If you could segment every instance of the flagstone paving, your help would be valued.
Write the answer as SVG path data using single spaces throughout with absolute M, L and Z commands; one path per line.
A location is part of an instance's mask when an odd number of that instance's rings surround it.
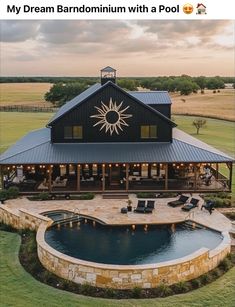
M 39 201 L 30 201 L 24 197 L 17 199 L 7 201 L 4 206 L 17 214 L 19 209 L 26 209 L 33 213 L 42 213 L 46 211 L 59 210 L 68 210 L 85 216 L 89 216 L 102 221 L 104 223 L 112 225 L 147 224 L 172 224 L 185 221 L 186 220 L 191 220 L 220 231 L 229 231 L 231 228 L 231 221 L 218 211 L 214 210 L 211 216 L 207 210 L 200 210 L 203 203 L 202 198 L 195 194 L 193 197 L 200 198 L 199 207 L 187 212 L 182 211 L 180 207 L 174 208 L 167 205 L 168 202 L 177 198 L 160 198 L 155 200 L 155 208 L 152 214 L 144 214 L 132 212 L 125 214 L 120 213 L 121 208 L 127 206 L 127 200 L 111 199 L 103 199 L 101 195 L 96 195 L 93 200 L 61 200 Z M 135 207 L 138 200 L 135 194 L 130 194 L 129 198 L 132 202 L 132 206 Z

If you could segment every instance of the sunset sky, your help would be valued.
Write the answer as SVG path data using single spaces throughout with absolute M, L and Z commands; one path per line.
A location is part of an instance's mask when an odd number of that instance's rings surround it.
M 100 69 L 108 65 L 118 69 L 118 76 L 148 76 L 189 74 L 195 76 L 201 75 L 212 76 L 218 75 L 225 76 L 235 76 L 234 65 L 234 21 L 222 20 L 175 21 L 171 20 L 157 21 L 91 21 L 87 20 L 83 21 L 48 21 L 1 21 L 1 76 L 20 76 L 24 75 L 43 76 L 97 76 Z

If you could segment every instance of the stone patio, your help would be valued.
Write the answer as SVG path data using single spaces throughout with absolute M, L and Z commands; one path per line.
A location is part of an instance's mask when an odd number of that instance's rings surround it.
M 30 201 L 26 198 L 21 198 L 13 200 L 9 200 L 3 205 L 6 209 L 9 208 L 13 213 L 18 214 L 20 209 L 24 209 L 33 214 L 39 214 L 46 211 L 59 210 L 68 210 L 85 216 L 89 216 L 99 220 L 106 224 L 113 225 L 152 224 L 172 224 L 182 222 L 186 220 L 190 220 L 220 231 L 229 231 L 231 228 L 231 221 L 218 211 L 214 210 L 211 216 L 207 210 L 201 210 L 201 205 L 203 204 L 203 200 L 196 194 L 192 196 L 200 199 L 199 207 L 187 212 L 182 211 L 180 207 L 174 208 L 167 205 L 168 202 L 176 198 L 163 198 L 155 199 L 155 209 L 152 214 L 144 214 L 129 212 L 126 214 L 121 214 L 120 209 L 125 206 L 128 206 L 126 200 L 110 199 L 103 199 L 101 195 L 96 195 L 93 200 L 62 200 L 40 201 Z M 137 199 L 135 194 L 130 194 L 128 199 L 131 199 L 133 208 L 137 205 Z

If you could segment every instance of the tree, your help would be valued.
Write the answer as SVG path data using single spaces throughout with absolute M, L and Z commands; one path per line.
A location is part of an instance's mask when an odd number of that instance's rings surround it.
M 202 76 L 194 78 L 194 80 L 197 84 L 199 87 L 201 91 L 202 94 L 204 89 L 205 89 L 206 85 L 206 77 Z
M 183 80 L 180 80 L 177 86 L 177 90 L 181 92 L 179 93 L 182 95 L 188 95 L 193 92 L 197 92 L 198 88 L 199 89 L 198 85 L 194 82 L 190 80 L 185 79 L 181 79 Z
M 72 82 L 67 84 L 61 83 L 57 83 L 53 85 L 50 89 L 45 95 L 45 100 L 50 102 L 59 107 L 66 103 L 68 101 L 72 99 L 83 91 L 88 88 L 88 85 L 84 83 L 76 82 Z
M 192 124 L 194 125 L 192 126 L 195 126 L 197 131 L 197 135 L 199 134 L 199 130 L 206 125 L 206 120 L 204 119 L 197 119 L 195 120 L 194 120 Z
M 127 79 L 119 79 L 117 83 L 118 83 L 119 86 L 127 90 L 133 91 L 138 89 L 137 88 L 136 82 L 135 80 L 129 79 L 125 78 Z
M 220 77 L 216 76 L 218 77 L 214 77 L 208 78 L 206 84 L 207 82 L 207 88 L 210 89 L 221 89 L 225 87 L 225 85 L 223 81 Z

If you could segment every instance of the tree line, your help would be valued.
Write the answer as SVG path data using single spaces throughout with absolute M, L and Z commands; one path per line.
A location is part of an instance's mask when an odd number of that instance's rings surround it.
M 205 88 L 215 90 L 224 88 L 226 83 L 232 83 L 235 89 L 235 77 L 222 77 L 218 76 L 214 77 L 207 77 L 203 76 L 197 77 L 193 77 L 186 75 L 181 76 L 157 77 L 139 77 L 117 78 L 117 84 L 124 89 L 132 91 L 137 90 L 139 87 L 151 90 L 174 92 L 180 92 L 181 95 L 188 95 L 192 93 L 196 93 L 200 90 L 203 94 Z M 53 84 L 50 90 L 45 95 L 45 100 L 50 102 L 59 107 L 85 90 L 90 86 L 100 81 L 99 78 L 91 77 L 0 77 L 0 83 L 11 82 L 21 83 L 32 82 L 48 82 Z

